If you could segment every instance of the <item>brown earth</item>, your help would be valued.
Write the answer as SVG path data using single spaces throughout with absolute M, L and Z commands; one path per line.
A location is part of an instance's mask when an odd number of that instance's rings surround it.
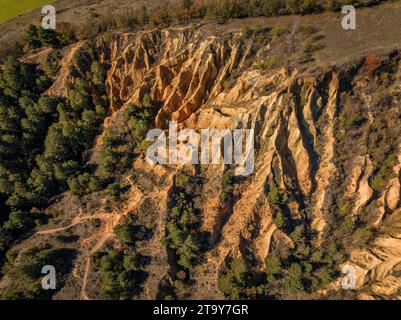
M 266 199 L 266 188 L 273 180 L 292 197 L 286 207 L 292 217 L 304 221 L 314 233 L 313 245 L 318 246 L 328 239 L 336 215 L 340 209 L 332 205 L 333 199 L 344 197 L 352 203 L 346 215 L 357 217 L 372 209 L 376 219 L 367 225 L 377 231 L 368 247 L 350 249 L 348 261 L 357 267 L 357 286 L 362 289 L 359 298 L 400 298 L 401 243 L 397 234 L 388 235 L 382 228 L 384 221 L 396 213 L 400 206 L 400 162 L 395 165 L 396 178 L 389 180 L 384 191 L 373 191 L 371 178 L 375 168 L 368 150 L 345 150 L 347 166 L 339 164 L 338 125 L 342 108 L 346 103 L 342 95 L 351 92 L 360 99 L 374 122 L 375 112 L 368 109 L 375 92 L 367 90 L 381 80 L 379 76 L 370 76 L 373 71 L 364 67 L 365 57 L 374 54 L 383 65 L 395 62 L 393 93 L 400 93 L 401 66 L 399 50 L 390 56 L 388 51 L 401 47 L 400 23 L 401 5 L 396 2 L 358 11 L 358 27 L 357 31 L 341 32 L 338 15 L 330 14 L 302 17 L 262 18 L 230 22 L 224 25 L 208 23 L 197 27 L 177 27 L 161 30 L 155 29 L 133 33 L 112 33 L 108 42 L 100 37 L 95 41 L 112 63 L 106 81 L 109 97 L 119 97 L 120 104 L 113 101 L 103 129 L 117 125 L 118 114 L 130 103 L 139 104 L 146 93 L 162 104 L 155 120 L 155 127 L 164 128 L 167 120 L 177 120 L 182 127 L 195 128 L 235 129 L 242 125 L 255 129 L 255 171 L 237 186 L 238 197 L 231 206 L 219 200 L 224 165 L 201 166 L 199 170 L 203 178 L 201 230 L 209 232 L 212 249 L 203 254 L 202 262 L 190 274 L 195 283 L 188 291 L 190 298 L 203 299 L 223 298 L 217 286 L 219 273 L 229 257 L 244 257 L 247 248 L 253 248 L 259 270 L 263 271 L 265 258 L 280 244 L 290 250 L 294 248 L 293 240 L 275 225 L 272 205 Z M 149 243 L 139 249 L 151 258 L 143 292 L 139 298 L 150 299 L 157 298 L 159 282 L 171 272 L 165 248 L 162 244 L 169 192 L 173 185 L 173 177 L 181 168 L 177 166 L 151 166 L 139 158 L 133 163 L 130 175 L 136 178 L 127 177 L 128 196 L 109 213 L 98 207 L 91 215 L 81 215 L 79 211 L 69 212 L 59 204 L 60 220 L 66 222 L 69 214 L 73 220 L 65 226 L 45 227 L 16 247 L 21 249 L 29 246 L 40 238 L 75 227 L 94 218 L 100 218 L 106 224 L 97 232 L 79 240 L 79 255 L 71 281 L 55 298 L 64 298 L 69 286 L 80 287 L 79 292 L 72 290 L 76 299 L 95 298 L 86 289 L 90 271 L 90 257 L 109 241 L 115 244 L 112 229 L 126 213 L 134 211 L 140 220 L 149 214 L 156 225 L 156 231 Z M 257 69 L 257 61 L 272 54 L 278 43 L 266 37 L 263 41 L 245 37 L 241 30 L 244 25 L 258 26 L 291 25 L 297 36 L 287 35 L 278 42 L 292 41 L 295 47 L 301 46 L 303 37 L 295 27 L 319 21 L 318 28 L 323 48 L 313 53 L 315 61 L 300 65 L 297 54 L 288 56 L 288 62 L 266 70 Z M 67 48 L 61 63 L 61 70 L 49 93 L 65 96 L 65 84 L 70 78 L 68 69 L 80 42 Z M 139 208 L 145 199 L 152 199 L 154 214 Z M 344 183 L 344 189 L 335 189 L 339 179 Z M 330 287 L 339 290 L 339 283 L 334 281 Z M 95 150 L 100 148 L 103 139 L 98 139 Z M 1 286 L 6 286 L 8 280 L 3 278 Z

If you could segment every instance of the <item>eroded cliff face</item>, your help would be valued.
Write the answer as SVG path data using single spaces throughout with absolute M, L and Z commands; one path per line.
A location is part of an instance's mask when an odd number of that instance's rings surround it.
M 151 220 L 155 225 L 152 237 L 139 251 L 150 259 L 145 270 L 148 274 L 138 298 L 149 299 L 163 296 L 162 288 L 171 284 L 177 278 L 174 261 L 162 241 L 166 233 L 166 224 L 175 178 L 184 168 L 203 180 L 195 200 L 199 215 L 198 232 L 204 235 L 207 244 L 199 254 L 199 260 L 189 273 L 192 284 L 178 291 L 178 297 L 215 299 L 224 297 L 218 286 L 218 279 L 231 260 L 241 257 L 252 261 L 252 272 L 257 279 L 265 270 L 265 258 L 279 255 L 284 261 L 293 259 L 301 251 L 310 250 L 311 254 L 298 255 L 300 260 L 315 259 L 312 253 L 319 252 L 338 260 L 330 264 L 339 272 L 343 264 L 352 264 L 357 270 L 357 290 L 355 294 L 358 298 L 400 298 L 401 242 L 398 218 L 400 209 L 400 111 L 397 99 L 400 93 L 400 53 L 394 52 L 382 57 L 363 57 L 352 64 L 324 69 L 285 67 L 262 70 L 257 68 L 258 59 L 274 46 L 268 39 L 259 41 L 240 32 L 220 34 L 202 31 L 202 27 L 155 30 L 138 33 L 115 34 L 96 40 L 104 61 L 111 61 L 105 85 L 111 102 L 103 131 L 123 126 L 121 115 L 130 103 L 139 105 L 147 93 L 159 107 L 153 127 L 166 129 L 168 120 L 176 120 L 181 128 L 235 129 L 241 126 L 255 129 L 255 164 L 253 174 L 240 178 L 230 186 L 232 190 L 228 199 L 221 196 L 224 191 L 223 177 L 229 168 L 223 165 L 199 165 L 191 168 L 174 165 L 149 165 L 143 157 L 136 157 L 128 174 L 121 180 L 126 182 L 127 195 L 106 217 L 99 211 L 93 215 L 112 223 L 110 216 L 131 212 L 140 220 Z M 88 237 L 82 235 L 74 274 L 58 297 L 78 285 L 81 298 L 98 298 L 88 293 L 87 282 L 96 281 L 88 266 L 88 256 L 100 251 L 108 242 L 119 246 L 108 224 Z M 74 54 L 82 44 L 69 47 L 64 56 L 60 73 L 49 93 L 63 96 Z M 332 272 L 330 280 L 304 295 L 294 293 L 295 297 L 321 297 L 342 291 L 339 276 Z M 285 280 L 277 279 L 276 298 L 288 296 L 279 291 Z M 94 151 L 101 149 L 103 141 L 99 136 Z M 79 214 L 73 210 L 64 214 L 73 216 Z M 58 203 L 62 211 L 67 209 L 66 204 Z M 286 222 L 279 222 L 278 215 Z

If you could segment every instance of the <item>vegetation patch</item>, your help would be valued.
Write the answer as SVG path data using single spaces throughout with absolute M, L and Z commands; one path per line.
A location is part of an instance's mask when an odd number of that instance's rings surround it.
M 21 254 L 21 256 L 16 266 L 10 261 L 4 268 L 6 275 L 12 279 L 13 285 L 11 289 L 2 294 L 2 298 L 8 300 L 22 300 L 41 299 L 50 299 L 55 292 L 54 290 L 43 290 L 41 286 L 41 280 L 43 276 L 41 272 L 43 266 L 48 265 L 54 266 L 57 272 L 57 284 L 58 288 L 62 287 L 67 275 L 71 270 L 72 263 L 76 250 L 63 248 L 51 248 L 49 245 L 44 247 L 34 247 Z

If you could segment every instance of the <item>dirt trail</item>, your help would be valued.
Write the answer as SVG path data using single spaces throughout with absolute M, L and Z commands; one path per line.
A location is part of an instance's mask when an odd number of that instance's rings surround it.
M 45 230 L 39 231 L 35 234 L 38 235 L 44 235 L 51 234 L 59 232 L 64 231 L 89 220 L 99 219 L 102 220 L 106 220 L 110 218 L 110 214 L 105 212 L 104 212 L 93 215 L 89 215 L 81 217 L 79 216 L 76 217 L 71 224 L 65 227 L 60 227 L 52 229 Z
M 114 227 L 118 225 L 124 217 L 136 207 L 137 207 L 143 197 L 142 196 L 142 192 L 136 187 L 132 186 L 131 190 L 131 194 L 128 200 L 121 211 L 117 209 L 117 212 L 109 213 L 110 219 L 106 223 L 106 227 L 101 237 L 87 255 L 86 259 L 85 270 L 81 290 L 81 300 L 91 300 L 86 293 L 86 288 L 89 275 L 90 271 L 90 265 L 92 255 L 101 250 L 106 244 L 110 240 L 115 236 L 113 231 Z
M 102 211 L 92 215 L 87 215 L 83 216 L 81 211 L 76 217 L 74 217 L 71 224 L 65 227 L 60 227 L 42 231 L 38 231 L 35 235 L 46 235 L 61 232 L 80 224 L 90 220 L 97 219 L 102 220 L 105 226 L 99 234 L 91 236 L 91 238 L 99 236 L 99 240 L 94 245 L 86 256 L 86 261 L 84 274 L 81 289 L 81 300 L 90 300 L 86 293 L 87 280 L 89 276 L 91 256 L 102 249 L 106 244 L 110 240 L 115 236 L 113 231 L 114 227 L 120 224 L 121 220 L 139 204 L 142 198 L 142 192 L 137 187 L 133 186 L 131 188 L 130 195 L 124 207 L 120 209 L 116 208 L 111 212 L 109 213 Z M 85 242 L 86 239 L 82 240 Z

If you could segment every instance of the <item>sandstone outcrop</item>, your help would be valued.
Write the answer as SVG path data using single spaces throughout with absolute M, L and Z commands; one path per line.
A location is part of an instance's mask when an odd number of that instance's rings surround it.
M 255 129 L 255 161 L 254 172 L 235 187 L 235 200 L 230 203 L 222 201 L 219 197 L 222 190 L 221 181 L 225 169 L 223 165 L 200 166 L 199 171 L 203 179 L 201 229 L 209 234 L 210 249 L 203 254 L 202 263 L 191 273 L 194 283 L 189 296 L 196 298 L 221 298 L 217 285 L 218 275 L 229 256 L 244 256 L 244 248 L 253 248 L 254 256 L 262 271 L 265 258 L 278 243 L 291 251 L 294 247 L 293 240 L 275 224 L 272 206 L 267 199 L 267 188 L 273 181 L 290 196 L 284 207 L 293 219 L 302 221 L 313 234 L 313 246 L 323 245 L 331 232 L 339 210 L 334 200 L 343 196 L 352 202 L 346 215 L 354 219 L 363 214 L 368 207 L 376 213 L 376 221 L 368 223 L 368 227 L 375 227 L 378 233 L 368 248 L 353 248 L 348 261 L 356 266 L 358 287 L 367 286 L 372 291 L 361 293 L 361 298 L 395 295 L 401 287 L 399 273 L 401 266 L 400 233 L 386 234 L 380 230 L 384 220 L 400 209 L 400 164 L 394 168 L 397 176 L 388 181 L 388 187 L 382 191 L 374 191 L 370 182 L 376 170 L 369 152 L 348 152 L 350 167 L 342 166 L 336 157 L 339 118 L 344 102 L 342 94 L 352 91 L 353 79 L 363 75 L 363 63 L 355 69 L 344 66 L 325 70 L 303 71 L 284 67 L 262 70 L 254 67 L 255 51 L 268 50 L 272 44 L 267 41 L 262 46 L 252 38 L 247 38 L 240 32 L 215 35 L 203 34 L 202 29 L 186 28 L 173 28 L 164 30 L 157 29 L 135 33 L 113 33 L 107 41 L 99 39 L 96 44 L 102 51 L 101 59 L 110 61 L 106 84 L 111 103 L 105 127 L 113 126 L 116 115 L 130 103 L 139 106 L 146 93 L 160 106 L 154 124 L 156 128 L 167 128 L 167 121 L 175 120 L 183 127 L 193 128 L 234 129 L 239 127 Z M 143 161 L 135 161 L 132 167 L 133 172 L 144 172 L 163 183 L 147 190 L 145 186 L 146 175 L 132 182 L 132 186 L 141 190 L 143 196 L 153 198 L 152 192 L 156 192 L 160 210 L 166 210 L 169 194 L 174 175 L 180 170 L 180 166 L 146 166 Z M 156 298 L 158 281 L 169 273 L 166 262 L 158 269 L 164 248 L 161 242 L 165 226 L 165 212 L 161 212 L 156 227 L 159 241 L 152 241 L 152 250 L 147 251 L 151 258 L 149 266 L 150 273 L 142 298 Z M 82 44 L 80 43 L 67 49 L 61 63 L 60 74 L 48 93 L 65 97 L 65 87 L 70 77 L 68 68 L 73 64 L 73 57 Z M 343 190 L 337 190 L 339 181 L 348 183 Z

